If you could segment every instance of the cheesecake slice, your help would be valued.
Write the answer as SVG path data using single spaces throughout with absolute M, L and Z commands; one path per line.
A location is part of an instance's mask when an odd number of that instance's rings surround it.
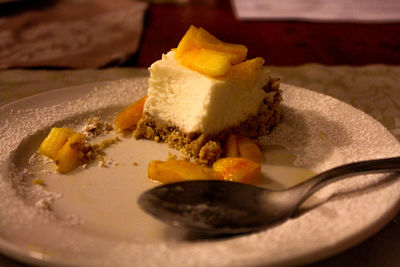
M 244 46 L 225 43 L 217 39 L 203 29 L 191 26 L 176 49 L 174 49 L 163 55 L 161 60 L 154 62 L 149 69 L 150 73 L 149 86 L 142 117 L 139 121 L 133 134 L 137 138 L 142 138 L 165 141 L 169 146 L 178 149 L 188 156 L 197 160 L 198 163 L 209 165 L 219 158 L 227 137 L 231 133 L 253 138 L 269 133 L 280 119 L 279 105 L 281 98 L 278 79 L 271 78 L 270 74 L 263 66 L 264 61 L 261 57 L 246 60 L 247 50 Z

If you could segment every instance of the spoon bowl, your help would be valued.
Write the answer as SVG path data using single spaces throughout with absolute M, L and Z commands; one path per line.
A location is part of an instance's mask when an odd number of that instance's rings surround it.
M 170 225 L 200 232 L 214 234 L 240 234 L 259 230 L 276 223 L 281 222 L 291 217 L 303 202 L 317 190 L 339 179 L 359 174 L 400 171 L 400 157 L 364 161 L 347 164 L 331 169 L 313 177 L 306 181 L 288 189 L 278 191 L 274 191 L 252 185 L 234 182 L 217 180 L 202 180 L 178 182 L 159 186 L 144 192 L 138 199 L 139 206 L 146 212 L 158 219 Z

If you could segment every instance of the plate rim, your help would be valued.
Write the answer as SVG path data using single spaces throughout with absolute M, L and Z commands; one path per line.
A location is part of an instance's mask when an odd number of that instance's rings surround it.
M 353 236 L 348 236 L 347 240 L 342 241 L 347 244 L 333 250 L 331 249 L 320 249 L 316 255 L 315 251 L 309 253 L 309 255 L 304 255 L 299 258 L 290 259 L 282 264 L 298 263 L 301 259 L 304 263 L 308 263 L 328 257 L 348 249 L 364 241 L 384 227 L 387 223 L 391 221 L 396 214 L 400 211 L 400 195 L 397 202 L 391 209 L 386 209 L 386 216 L 373 223 L 374 228 L 369 228 L 367 235 L 365 229 L 364 229 L 355 235 L 359 235 L 356 241 Z M 21 260 L 25 262 L 36 264 L 55 264 L 65 266 L 70 266 L 74 263 L 66 263 L 53 258 L 46 258 L 45 260 L 34 257 L 27 251 L 15 246 L 14 244 L 9 242 L 0 235 L 0 250 L 5 256 L 9 256 L 17 260 Z M 29 101 L 34 101 L 48 95 L 56 96 L 61 92 L 67 92 L 73 90 L 78 90 L 83 87 L 89 87 L 92 89 L 97 86 L 100 86 L 108 84 L 114 81 L 104 81 L 102 82 L 93 82 L 54 89 L 29 96 L 0 106 L 0 111 L 6 111 L 10 109 L 17 108 L 19 104 Z M 283 87 L 290 86 L 298 90 L 304 90 L 327 97 L 345 104 L 351 108 L 363 113 L 372 120 L 378 123 L 392 136 L 393 140 L 400 144 L 393 134 L 378 121 L 368 114 L 334 97 L 330 96 L 305 88 L 284 84 Z M 131 79 L 123 79 L 133 81 L 140 79 L 147 79 L 147 77 L 138 77 Z M 78 92 L 71 100 L 75 99 L 83 94 L 82 92 Z M 275 262 L 274 264 L 279 264 L 279 262 Z M 5 178 L 0 175 L 1 179 Z

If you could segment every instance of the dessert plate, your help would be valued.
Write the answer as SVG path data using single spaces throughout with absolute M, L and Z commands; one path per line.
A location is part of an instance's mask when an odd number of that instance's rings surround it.
M 117 112 L 146 93 L 147 79 L 135 79 L 83 85 L 56 90 L 26 98 L 0 108 L 0 252 L 24 262 L 42 265 L 75 266 L 238 266 L 296 264 L 310 263 L 346 249 L 366 239 L 385 225 L 399 210 L 400 182 L 396 174 L 380 174 L 359 176 L 333 184 L 320 191 L 307 202 L 301 215 L 263 231 L 247 235 L 213 238 L 189 233 L 163 225 L 140 211 L 136 203 L 137 195 L 157 183 L 147 180 L 147 165 L 150 160 L 166 160 L 170 154 L 180 155 L 177 151 L 169 149 L 163 144 L 121 136 L 121 140 L 106 148 L 103 163 L 95 162 L 64 175 L 55 174 L 53 164 L 36 155 L 39 144 L 53 126 L 71 127 L 79 131 L 86 126 L 89 119 L 97 117 L 100 124 L 110 122 Z M 268 158 L 262 169 L 264 186 L 276 189 L 289 186 L 300 181 L 288 179 L 293 172 L 301 177 L 310 172 L 319 172 L 343 163 L 374 158 L 399 156 L 400 144 L 381 124 L 362 112 L 336 99 L 301 88 L 283 84 L 283 120 L 269 136 L 258 138 Z M 102 134 L 91 141 L 95 142 L 113 136 L 113 132 Z M 31 182 L 39 177 L 42 184 Z

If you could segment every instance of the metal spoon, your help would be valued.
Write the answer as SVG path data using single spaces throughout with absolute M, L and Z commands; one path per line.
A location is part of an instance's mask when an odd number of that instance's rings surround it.
M 359 174 L 364 174 L 378 172 L 400 171 L 400 157 L 364 161 L 352 163 L 333 168 L 291 188 L 279 191 L 273 191 L 259 187 L 241 183 L 216 180 L 206 180 L 188 181 L 162 185 L 145 192 L 138 198 L 138 204 L 142 209 L 156 218 L 170 225 L 205 233 L 218 234 L 240 234 L 262 229 L 272 224 L 288 219 L 310 195 L 322 187 L 338 179 Z

